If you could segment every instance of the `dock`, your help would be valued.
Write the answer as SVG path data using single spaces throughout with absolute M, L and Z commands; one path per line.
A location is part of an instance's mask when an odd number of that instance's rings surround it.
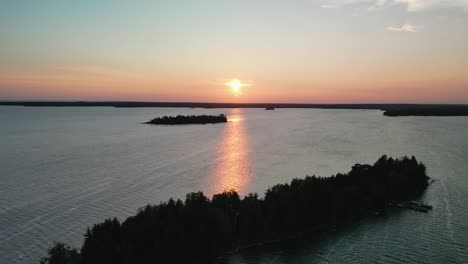
M 433 206 L 426 203 L 419 202 L 415 201 L 408 201 L 406 202 L 398 203 L 396 207 L 405 208 L 412 210 L 420 212 L 428 213 L 429 211 L 433 209 Z

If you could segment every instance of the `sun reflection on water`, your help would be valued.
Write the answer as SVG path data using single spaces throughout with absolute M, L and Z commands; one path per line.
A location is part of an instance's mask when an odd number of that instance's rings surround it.
M 218 148 L 218 152 L 219 162 L 215 169 L 214 177 L 215 177 L 214 191 L 217 193 L 227 190 L 234 190 L 243 195 L 246 187 L 252 176 L 249 155 L 249 148 L 247 132 L 245 120 L 243 120 L 243 109 L 232 109 L 228 115 L 229 122 L 226 124 L 220 144 Z

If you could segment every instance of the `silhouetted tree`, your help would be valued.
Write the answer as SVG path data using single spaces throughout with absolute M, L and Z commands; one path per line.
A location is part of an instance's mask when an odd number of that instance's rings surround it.
M 77 249 L 73 248 L 72 248 L 68 245 L 63 243 L 59 243 L 55 242 L 53 246 L 48 250 L 48 257 L 42 258 L 40 262 L 42 264 L 78 264 L 82 263 L 81 255 L 80 254 Z

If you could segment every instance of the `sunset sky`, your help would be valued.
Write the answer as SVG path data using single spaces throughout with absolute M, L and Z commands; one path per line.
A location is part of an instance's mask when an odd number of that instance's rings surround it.
M 0 0 L 0 100 L 91 100 L 235 102 L 360 103 L 468 103 L 468 0 L 355 0 L 317 1 L 313 0 L 289 1 L 220 0 L 156 1 L 122 1 L 112 0 L 48 1 Z M 241 92 L 234 92 L 228 85 L 233 79 L 242 83 Z

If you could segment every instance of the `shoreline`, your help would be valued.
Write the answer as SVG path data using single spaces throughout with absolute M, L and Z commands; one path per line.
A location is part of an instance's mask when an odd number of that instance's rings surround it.
M 46 107 L 103 107 L 126 108 L 200 108 L 207 109 L 230 108 L 248 108 L 271 109 L 330 109 L 363 110 L 378 110 L 383 111 L 383 115 L 389 117 L 414 116 L 438 116 L 442 117 L 449 116 L 468 116 L 468 104 L 321 104 L 277 103 L 221 103 L 199 102 L 125 102 L 121 101 L 117 102 L 107 101 L 96 102 L 82 101 L 69 101 L 67 102 L 61 101 L 0 101 L 0 106 Z

